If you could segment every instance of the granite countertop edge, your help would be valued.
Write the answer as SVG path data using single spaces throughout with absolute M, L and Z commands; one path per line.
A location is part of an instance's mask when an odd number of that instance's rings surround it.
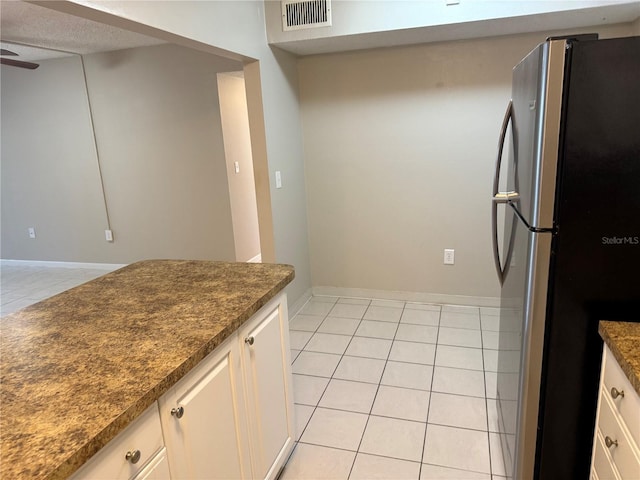
M 271 300 L 277 296 L 293 279 L 295 275 L 294 268 L 289 265 L 273 265 L 273 271 L 269 271 L 264 280 L 257 279 L 262 272 L 267 272 L 271 267 L 267 264 L 244 264 L 238 267 L 239 272 L 253 268 L 249 265 L 263 265 L 252 271 L 254 278 L 251 285 L 259 293 L 236 302 L 239 307 L 220 324 L 221 328 L 211 331 L 212 335 L 189 350 L 175 367 L 149 387 L 140 390 L 135 398 L 128 402 L 116 416 L 81 445 L 61 457 L 57 464 L 49 464 L 45 471 L 40 470 L 35 477 L 53 480 L 68 478 L 100 450 L 104 447 L 215 349 L 234 334 L 242 325 Z M 136 272 L 136 268 L 148 269 L 156 264 L 166 268 L 172 264 L 188 263 L 194 265 L 207 263 L 215 267 L 226 268 L 232 264 L 226 262 L 182 261 L 153 261 L 149 260 L 130 265 L 91 282 L 102 281 L 99 279 L 121 275 L 129 270 Z M 18 464 L 15 470 L 3 462 L 2 475 L 21 472 Z M 232 288 L 237 288 L 237 280 L 244 278 L 238 273 L 232 286 L 224 285 L 224 292 Z M 38 314 L 39 303 L 27 310 L 26 315 Z M 224 271 L 227 275 L 235 269 Z M 33 475 L 33 470 L 26 469 L 23 473 L 30 471 Z M 3 447 L 9 446 L 3 440 Z
M 226 328 L 213 337 L 163 380 L 145 395 L 139 399 L 81 449 L 73 454 L 66 462 L 62 464 L 46 478 L 52 480 L 66 479 L 76 471 L 144 412 L 150 406 L 187 374 L 207 356 L 232 335 L 250 318 L 279 293 L 293 279 L 293 273 L 291 277 L 280 282 L 255 303 Z
M 599 333 L 602 338 L 613 354 L 613 355 L 638 395 L 640 395 L 640 323 L 612 321 L 599 321 Z

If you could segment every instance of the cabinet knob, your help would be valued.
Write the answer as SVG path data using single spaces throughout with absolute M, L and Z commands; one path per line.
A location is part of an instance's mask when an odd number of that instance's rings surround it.
M 184 415 L 184 409 L 181 405 L 180 407 L 174 408 L 171 409 L 171 415 L 179 419 Z
M 624 391 L 620 391 L 614 387 L 612 387 L 610 392 L 613 399 L 615 399 L 619 397 L 619 396 L 624 398 Z
M 252 345 L 253 345 L 255 340 L 253 336 L 250 336 L 245 338 L 245 343 L 251 346 Z
M 135 464 L 139 461 L 141 456 L 141 452 L 137 449 L 133 451 L 128 451 L 125 456 L 125 459 L 131 463 L 131 464 Z
M 618 446 L 618 442 L 617 440 L 613 440 L 608 436 L 606 436 L 605 439 L 605 446 L 606 444 L 607 448 L 611 448 L 613 446 Z

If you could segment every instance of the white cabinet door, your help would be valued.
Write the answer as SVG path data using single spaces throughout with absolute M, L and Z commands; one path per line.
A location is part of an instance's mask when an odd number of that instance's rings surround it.
M 206 358 L 159 400 L 161 418 L 172 479 L 216 479 L 225 480 L 251 478 L 250 463 L 245 415 L 243 409 L 244 401 L 242 394 L 239 355 L 236 337 L 233 336 Z
M 286 460 L 293 446 L 293 405 L 291 389 L 291 378 L 286 297 L 282 294 L 265 306 L 243 329 L 240 336 L 241 348 L 243 348 L 243 366 L 246 390 L 254 476 L 255 479 L 275 478 Z
M 135 480 L 170 480 L 170 474 L 166 450 L 164 447 L 149 464 L 146 465 L 134 479 Z

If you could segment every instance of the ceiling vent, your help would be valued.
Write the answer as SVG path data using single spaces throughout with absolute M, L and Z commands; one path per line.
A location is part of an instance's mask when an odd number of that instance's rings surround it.
M 282 0 L 282 9 L 283 31 L 287 31 L 329 26 L 331 26 L 331 15 L 330 0 L 310 0 L 306 1 L 290 0 Z

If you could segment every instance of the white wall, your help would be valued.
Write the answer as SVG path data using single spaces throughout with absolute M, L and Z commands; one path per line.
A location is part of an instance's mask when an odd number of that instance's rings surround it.
M 299 71 L 306 165 L 312 274 L 313 286 L 356 288 L 495 298 L 500 293 L 492 259 L 490 222 L 491 190 L 499 129 L 511 91 L 511 68 L 548 35 L 544 33 L 306 57 L 299 60 Z M 629 35 L 630 25 L 597 29 L 603 37 Z M 443 248 L 455 248 L 456 265 L 443 265 Z
M 254 258 L 260 254 L 260 240 L 253 167 L 253 161 L 244 77 L 241 72 L 218 74 L 218 87 L 223 136 L 233 225 L 236 260 L 245 262 Z

